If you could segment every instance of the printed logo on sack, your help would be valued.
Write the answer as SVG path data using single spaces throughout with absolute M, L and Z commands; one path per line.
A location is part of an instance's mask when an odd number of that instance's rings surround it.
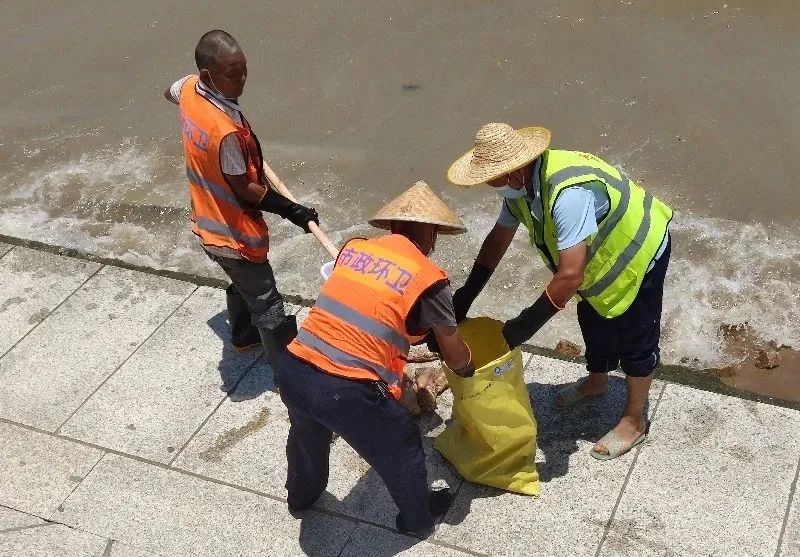
M 509 361 L 505 363 L 494 368 L 494 374 L 499 377 L 503 375 L 509 371 L 513 368 L 513 361 Z

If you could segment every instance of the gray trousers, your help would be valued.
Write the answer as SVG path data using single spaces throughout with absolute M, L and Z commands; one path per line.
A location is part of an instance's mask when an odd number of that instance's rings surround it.
M 222 257 L 206 251 L 207 255 L 220 266 L 230 279 L 232 284 L 227 290 L 227 305 L 232 334 L 232 340 L 235 345 L 244 345 L 261 339 L 268 361 L 275 367 L 278 349 L 275 342 L 275 332 L 286 326 L 287 319 L 281 294 L 277 290 L 274 274 L 269 262 L 255 263 L 247 260 Z

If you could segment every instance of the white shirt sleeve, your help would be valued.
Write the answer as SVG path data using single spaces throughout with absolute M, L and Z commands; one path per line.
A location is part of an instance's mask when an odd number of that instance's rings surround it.
M 223 173 L 233 176 L 245 174 L 247 170 L 246 162 L 241 149 L 241 145 L 235 134 L 231 133 L 223 138 L 220 147 L 220 162 Z M 179 102 L 182 88 L 185 83 L 193 75 L 188 75 L 173 83 L 169 90 L 171 96 L 176 103 Z
M 507 207 L 507 203 L 503 199 L 500 213 L 497 219 L 496 224 L 502 227 L 507 228 L 511 228 L 516 230 L 520 224 L 519 220 L 515 217 Z
M 247 173 L 247 168 L 246 163 L 239 140 L 235 133 L 231 133 L 223 138 L 220 147 L 220 160 L 222 172 L 227 175 L 236 176 Z
M 596 219 L 595 204 L 595 195 L 590 191 L 581 187 L 571 187 L 561 192 L 553 209 L 553 216 L 557 239 L 557 247 L 559 251 L 571 248 L 598 231 Z
M 179 102 L 180 98 L 181 89 L 185 83 L 192 75 L 188 75 L 178 80 L 171 85 L 169 90 L 173 100 L 177 103 Z

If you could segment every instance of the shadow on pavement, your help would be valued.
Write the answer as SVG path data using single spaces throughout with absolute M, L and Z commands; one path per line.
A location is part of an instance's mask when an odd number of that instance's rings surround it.
M 218 366 L 221 382 L 220 390 L 229 393 L 229 398 L 235 402 L 253 399 L 267 391 L 276 391 L 272 371 L 263 359 L 260 347 L 256 347 L 244 353 L 249 355 L 258 353 L 258 359 L 254 365 L 247 366 L 243 372 L 241 365 L 242 354 L 234 351 L 230 340 L 231 336 L 227 311 L 222 311 L 207 321 L 208 325 L 223 342 L 223 348 Z M 247 378 L 243 380 L 246 374 Z
M 609 389 L 606 395 L 591 399 L 566 410 L 555 408 L 556 393 L 570 383 L 559 384 L 529 383 L 528 388 L 537 422 L 537 442 L 539 455 L 544 456 L 544 461 L 537 464 L 541 482 L 548 482 L 564 476 L 568 473 L 570 456 L 579 450 L 578 440 L 596 442 L 617 424 L 624 410 L 626 398 L 626 379 L 612 374 L 609 378 Z
M 251 366 L 244 379 L 237 385 L 235 389 L 229 392 L 229 399 L 233 402 L 238 402 L 255 399 L 268 391 L 277 392 L 274 375 L 271 368 L 266 362 L 260 354 L 255 364 Z
M 624 378 L 612 374 L 609 379 L 609 390 L 606 395 L 591 400 L 567 410 L 560 410 L 554 405 L 557 392 L 571 383 L 553 384 L 532 382 L 527 385 L 537 423 L 537 468 L 542 484 L 565 476 L 569 473 L 570 457 L 579 450 L 588 450 L 585 444 L 579 446 L 578 440 L 596 442 L 617 424 L 624 409 L 626 398 L 626 386 Z M 506 492 L 495 488 L 465 482 L 459 494 L 457 504 L 452 507 L 445 520 L 446 524 L 460 524 L 470 512 L 473 500 L 500 496 Z

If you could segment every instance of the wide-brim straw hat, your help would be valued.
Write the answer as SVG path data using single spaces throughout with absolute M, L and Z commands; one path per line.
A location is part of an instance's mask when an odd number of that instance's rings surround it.
M 458 217 L 432 190 L 424 181 L 418 181 L 410 188 L 381 208 L 369 222 L 373 226 L 384 229 L 390 229 L 390 222 L 395 221 L 417 222 L 438 225 L 440 234 L 459 234 L 465 232 L 466 228 Z
M 482 184 L 519 169 L 536 159 L 550 146 L 551 134 L 548 129 L 541 127 L 528 127 L 516 130 L 507 124 L 499 123 L 490 123 L 481 127 L 475 138 L 474 148 L 456 160 L 448 169 L 447 176 L 449 181 L 460 186 L 471 186 Z

